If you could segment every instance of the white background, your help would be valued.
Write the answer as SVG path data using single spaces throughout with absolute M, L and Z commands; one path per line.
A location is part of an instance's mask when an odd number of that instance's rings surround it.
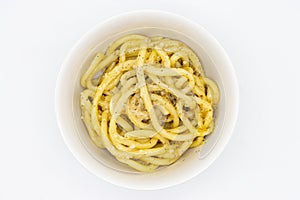
M 222 1 L 211 0 L 199 1 L 194 0 L 172 1 L 157 0 L 103 1 L 98 0 L 90 1 L 20 1 L 0 0 L 0 90 L 1 94 L 0 117 L 0 199 L 90 199 L 156 199 L 296 199 L 300 199 L 300 116 L 300 97 L 299 93 L 300 79 L 300 4 L 298 0 L 274 1 L 240 1 L 236 0 Z M 64 143 L 57 127 L 54 110 L 54 94 L 56 78 L 64 58 L 72 46 L 82 35 L 96 24 L 113 15 L 136 9 L 156 9 L 170 11 L 184 16 L 199 23 L 215 36 L 228 52 L 236 71 L 240 88 L 240 109 L 238 121 L 232 138 L 221 156 L 205 171 L 195 178 L 181 185 L 157 191 L 138 191 L 123 189 L 100 180 L 83 168 L 71 154 Z

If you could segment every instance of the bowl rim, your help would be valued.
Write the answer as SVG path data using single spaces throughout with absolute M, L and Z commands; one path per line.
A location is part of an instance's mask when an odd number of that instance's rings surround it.
M 110 17 L 105 20 L 98 23 L 94 26 L 87 32 L 80 37 L 68 53 L 62 64 L 57 77 L 55 91 L 55 96 L 54 100 L 55 108 L 56 120 L 63 139 L 68 148 L 76 159 L 80 162 L 79 163 L 91 173 L 104 180 L 112 184 L 122 187 L 131 189 L 142 190 L 152 190 L 165 188 L 180 184 L 189 180 L 193 178 L 198 175 L 206 169 L 220 156 L 231 137 L 233 133 L 235 125 L 237 120 L 239 107 L 239 91 L 238 80 L 233 66 L 227 54 L 224 49 L 211 33 L 210 33 L 203 27 L 199 24 L 187 18 L 177 14 L 160 10 L 153 10 L 146 9 L 142 10 L 137 10 L 126 12 Z M 221 137 L 217 143 L 218 148 L 210 153 L 214 153 L 206 163 L 204 167 L 196 173 L 191 176 L 183 178 L 178 182 L 173 182 L 166 185 L 147 187 L 142 186 L 138 187 L 128 184 L 124 185 L 122 182 L 115 179 L 108 175 L 100 174 L 97 172 L 96 167 L 91 165 L 91 164 L 78 149 L 77 145 L 72 142 L 67 135 L 65 126 L 62 122 L 61 104 L 61 100 L 63 93 L 62 87 L 60 87 L 65 81 L 64 75 L 66 75 L 68 62 L 77 48 L 79 47 L 82 42 L 100 28 L 110 22 L 124 17 L 133 16 L 143 15 L 146 14 L 150 14 L 159 15 L 163 17 L 166 16 L 183 21 L 195 27 L 195 29 L 201 30 L 204 34 L 210 38 L 210 42 L 220 50 L 226 60 L 226 65 L 231 77 L 232 84 L 233 88 L 231 88 L 236 96 L 232 97 L 234 102 L 233 107 L 231 110 L 231 119 L 229 128 L 230 132 L 226 134 L 226 137 Z

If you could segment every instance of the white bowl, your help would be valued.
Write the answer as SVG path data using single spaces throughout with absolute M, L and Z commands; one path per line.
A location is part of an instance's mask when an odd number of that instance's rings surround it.
M 63 137 L 70 150 L 80 163 L 91 172 L 97 176 L 113 184 L 128 188 L 139 189 L 157 189 L 172 186 L 188 180 L 202 172 L 220 155 L 231 136 L 237 118 L 238 110 L 238 84 L 233 67 L 229 59 L 224 50 L 214 37 L 210 34 L 202 27 L 180 16 L 164 12 L 144 10 L 127 13 L 119 15 L 97 25 L 80 39 L 72 49 L 65 60 L 57 80 L 55 101 L 57 120 Z M 154 36 L 159 35 L 175 39 L 182 41 L 191 47 L 200 58 L 207 76 L 216 81 L 220 88 L 221 96 L 219 104 L 216 112 L 216 127 L 214 131 L 208 138 L 206 144 L 201 147 L 188 150 L 177 162 L 170 166 L 159 169 L 151 173 L 139 173 L 120 163 L 113 158 L 106 150 L 97 148 L 90 139 L 81 118 L 79 99 L 82 89 L 80 85 L 80 78 L 82 74 L 87 68 L 96 52 L 104 52 L 108 45 L 115 39 L 119 37 L 131 33 L 143 34 L 149 36 Z

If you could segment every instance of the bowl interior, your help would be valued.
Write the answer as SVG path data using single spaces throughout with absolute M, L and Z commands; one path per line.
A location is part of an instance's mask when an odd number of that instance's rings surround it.
M 142 27 L 115 34 L 103 40 L 88 51 L 86 56 L 80 64 L 76 67 L 77 71 L 74 79 L 73 86 L 74 90 L 72 99 L 74 120 L 77 125 L 76 137 L 79 137 L 82 143 L 86 149 L 91 155 L 94 158 L 102 164 L 115 170 L 128 173 L 140 173 L 124 164 L 123 164 L 118 161 L 104 149 L 97 148 L 90 139 L 83 122 L 80 118 L 81 114 L 79 98 L 83 88 L 80 85 L 80 76 L 86 71 L 97 52 L 105 52 L 105 51 L 109 44 L 122 35 L 133 34 L 142 34 L 148 36 L 162 36 L 182 41 L 195 51 L 199 57 L 207 76 L 211 78 L 217 82 L 220 88 L 221 98 L 218 107 L 215 112 L 216 127 L 213 133 L 207 137 L 207 141 L 205 145 L 188 150 L 181 159 L 174 164 L 174 167 L 178 167 L 178 165 L 189 165 L 189 160 L 197 160 L 190 162 L 200 162 L 198 160 L 204 159 L 214 147 L 218 138 L 222 132 L 221 130 L 224 119 L 224 92 L 221 77 L 217 67 L 214 62 L 200 43 L 196 41 L 184 34 L 171 29 L 167 29 L 159 27 Z M 168 170 L 167 167 L 157 169 L 160 170 Z
M 208 167 L 211 162 L 219 155 L 230 137 L 236 119 L 237 109 L 237 85 L 233 69 L 229 60 L 224 51 L 211 35 L 199 26 L 183 18 L 178 16 L 160 12 L 134 12 L 136 13 L 126 14 L 113 18 L 97 26 L 85 35 L 74 47 L 65 62 L 57 83 L 56 100 L 56 106 L 58 121 L 64 138 L 70 149 L 78 160 L 88 169 L 96 175 L 110 182 L 121 186 L 138 189 L 155 189 L 169 186 L 180 183 L 196 175 Z M 142 173 L 134 170 L 119 162 L 104 149 L 97 148 L 90 139 L 81 117 L 80 102 L 80 93 L 83 89 L 80 85 L 80 78 L 84 71 L 88 68 L 91 61 L 97 52 L 105 52 L 106 48 L 117 38 L 132 33 L 141 34 L 148 36 L 162 36 L 182 41 L 190 47 L 199 57 L 207 76 L 216 81 L 220 89 L 220 101 L 215 112 L 215 129 L 213 133 L 207 137 L 206 143 L 200 147 L 188 150 L 177 162 L 170 166 L 166 167 L 162 167 L 151 173 Z M 233 112 L 225 112 L 230 109 Z

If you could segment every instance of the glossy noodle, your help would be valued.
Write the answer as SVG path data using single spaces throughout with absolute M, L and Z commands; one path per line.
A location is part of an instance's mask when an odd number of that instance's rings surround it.
M 198 58 L 188 46 L 179 41 L 161 37 L 154 37 L 150 38 L 142 35 L 127 35 L 116 40 L 109 46 L 105 54 L 98 53 L 81 79 L 81 84 L 84 89 L 81 95 L 81 103 L 82 117 L 92 141 L 100 148 L 105 148 L 118 160 L 139 171 L 147 172 L 152 171 L 161 166 L 170 165 L 180 158 L 188 149 L 202 145 L 206 136 L 214 131 L 214 110 L 219 100 L 219 89 L 214 81 L 206 77 L 204 71 Z

